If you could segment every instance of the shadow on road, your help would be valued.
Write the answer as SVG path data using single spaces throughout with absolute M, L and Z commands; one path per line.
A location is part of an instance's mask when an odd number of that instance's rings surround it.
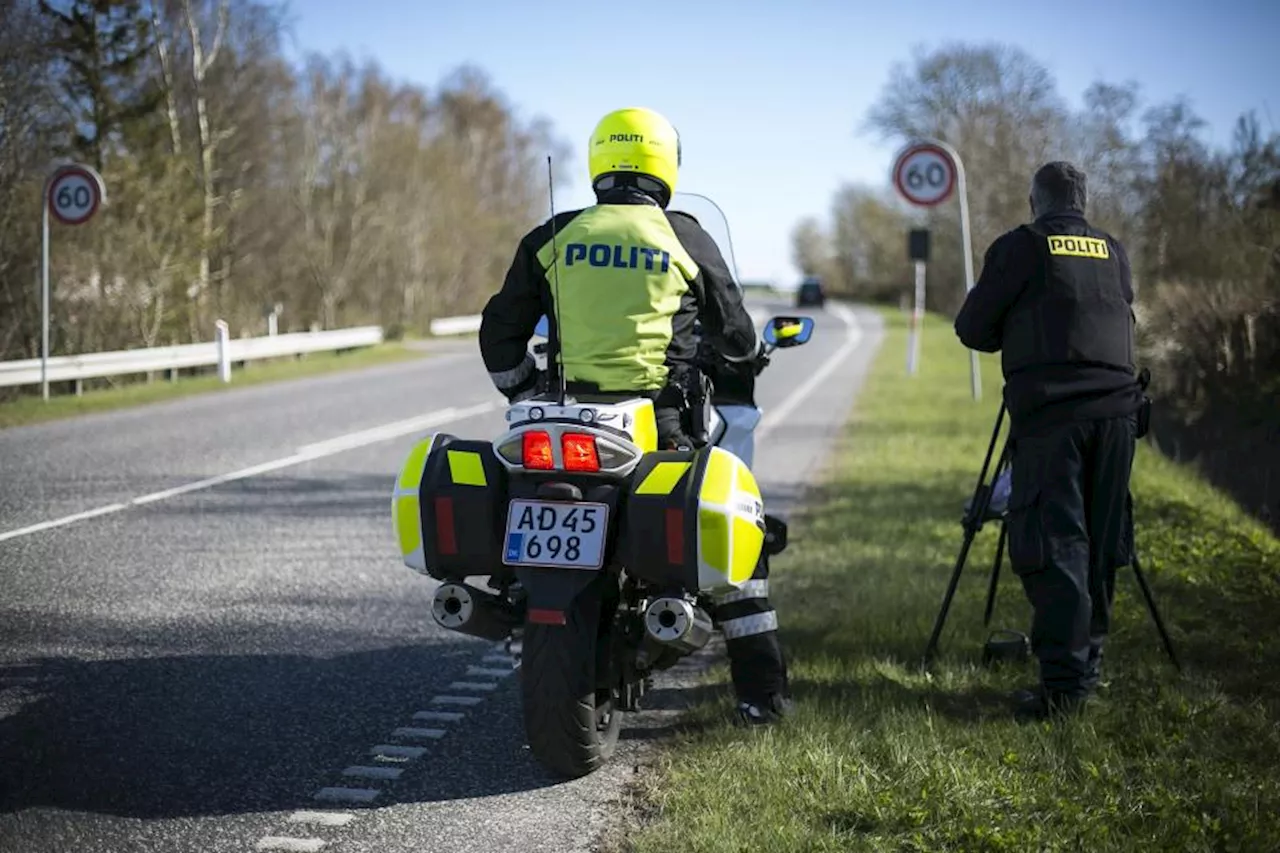
M 344 780 L 340 772 L 349 765 L 375 763 L 367 751 L 376 744 L 393 742 L 392 731 L 399 726 L 432 726 L 411 719 L 483 652 L 484 644 L 440 642 L 319 657 L 300 655 L 163 656 L 91 661 L 54 657 L 0 666 L 0 813 L 37 808 L 97 813 L 142 819 L 235 814 L 314 807 L 313 792 L 331 785 L 382 787 L 386 784 Z M 540 771 L 522 745 L 515 675 L 441 740 L 423 742 L 429 751 L 380 797 L 376 805 L 485 796 L 543 787 L 555 782 Z M 5 630 L 0 629 L 0 644 L 9 645 Z

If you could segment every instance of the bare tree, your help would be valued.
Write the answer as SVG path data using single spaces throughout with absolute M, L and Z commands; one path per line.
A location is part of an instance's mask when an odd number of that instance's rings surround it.
M 911 64 L 897 66 L 866 124 L 887 138 L 939 137 L 957 146 L 966 163 L 977 253 L 1002 231 L 1028 218 L 1024 199 L 1032 170 L 1046 159 L 1074 158 L 1089 176 L 1090 220 L 1116 233 L 1128 245 L 1137 287 L 1141 358 L 1152 367 L 1161 401 L 1158 438 L 1178 456 L 1199 455 L 1210 474 L 1280 524 L 1280 477 L 1259 476 L 1258 471 L 1280 470 L 1280 273 L 1280 135 L 1264 135 L 1253 117 L 1241 118 L 1232 148 L 1215 152 L 1203 140 L 1204 123 L 1183 99 L 1158 105 L 1143 112 L 1137 86 L 1098 83 L 1087 89 L 1084 109 L 1075 115 L 1064 107 L 1047 72 L 1022 51 L 998 45 L 950 45 L 932 52 L 918 52 Z M 842 277 L 854 276 L 866 256 L 849 245 L 884 244 L 898 226 L 874 236 L 838 194 L 833 217 L 833 241 Z M 951 210 L 927 215 L 935 234 L 935 268 L 954 281 L 960 280 L 957 229 Z M 936 306 L 953 311 L 959 298 Z
M 357 69 L 343 58 L 311 57 L 298 68 L 282 54 L 284 8 L 268 0 L 14 0 L 0 6 L 0 356 L 29 353 L 40 329 L 33 298 L 38 242 L 26 214 L 38 210 L 41 183 L 52 156 L 86 157 L 103 171 L 111 202 L 86 226 L 56 232 L 54 342 L 61 352 L 207 338 L 214 315 L 243 329 L 259 328 L 263 306 L 283 303 L 292 327 L 374 321 L 423 331 L 434 312 L 475 310 L 499 284 L 519 235 L 545 217 L 545 156 L 551 152 L 562 170 L 566 151 L 545 122 L 523 120 L 482 71 L 467 66 L 447 76 L 431 94 L 419 85 L 394 85 L 373 62 Z
M 806 276 L 818 276 L 826 279 L 830 279 L 831 251 L 830 239 L 816 217 L 806 217 L 796 224 L 791 233 L 792 251 L 792 263 Z
M 50 36 L 49 22 L 39 13 L 34 2 L 20 1 L 0 4 L 0 359 L 31 355 L 38 336 L 38 308 L 35 303 L 38 254 L 35 223 L 40 206 L 40 191 L 48 156 L 54 145 L 57 104 L 51 63 L 44 48 Z

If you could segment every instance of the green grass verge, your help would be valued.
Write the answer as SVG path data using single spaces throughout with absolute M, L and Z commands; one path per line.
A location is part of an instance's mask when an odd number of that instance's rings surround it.
M 889 311 L 888 333 L 826 483 L 819 486 L 806 516 L 792 520 L 793 546 L 775 562 L 773 587 L 799 708 L 793 721 L 770 731 L 732 729 L 723 665 L 713 671 L 705 696 L 632 793 L 636 807 L 612 846 L 633 851 L 1092 851 L 1259 851 L 1280 849 L 1279 651 L 1273 635 L 1280 607 L 1280 543 L 1197 477 L 1141 447 L 1133 476 L 1144 568 L 1188 672 L 1179 678 L 1166 662 L 1131 572 L 1122 570 L 1102 695 L 1082 720 L 1023 725 L 1011 721 L 1007 692 L 1035 680 L 1034 666 L 992 671 L 980 666 L 982 604 L 997 528 L 979 533 L 943 638 L 943 653 L 931 674 L 917 667 L 963 534 L 958 522 L 989 440 L 1000 384 L 997 361 L 984 358 L 986 401 L 976 406 L 969 398 L 967 359 L 948 326 L 933 317 L 927 325 L 921 376 L 904 377 L 905 328 L 898 313 Z M 1026 630 L 1030 615 L 1020 585 L 1005 567 L 994 625 Z
M 0 428 L 37 423 L 95 412 L 99 412 L 270 382 L 292 379 L 424 357 L 424 353 L 397 342 L 383 344 L 343 353 L 314 353 L 299 359 L 276 359 L 252 363 L 246 368 L 235 367 L 231 384 L 224 384 L 214 375 L 183 377 L 171 382 L 162 376 L 150 383 L 133 381 L 115 387 L 85 391 L 84 395 L 60 394 L 46 402 L 38 396 L 26 395 L 0 403 Z

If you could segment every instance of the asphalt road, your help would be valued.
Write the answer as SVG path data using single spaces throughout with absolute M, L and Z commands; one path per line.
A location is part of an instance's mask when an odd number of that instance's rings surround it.
M 390 487 L 412 435 L 433 429 L 490 438 L 502 428 L 501 409 L 471 341 L 421 361 L 246 389 L 0 433 L 0 851 L 465 851 L 587 850 L 609 821 L 638 751 L 661 730 L 650 714 L 628 724 L 619 760 L 591 778 L 559 784 L 542 772 L 525 748 L 511 663 L 490 644 L 443 632 L 427 612 L 434 584 L 400 565 L 389 519 Z M 762 424 L 755 466 L 770 509 L 786 511 L 844 420 L 880 331 L 877 315 L 835 308 L 821 313 L 810 345 L 777 354 L 761 381 Z

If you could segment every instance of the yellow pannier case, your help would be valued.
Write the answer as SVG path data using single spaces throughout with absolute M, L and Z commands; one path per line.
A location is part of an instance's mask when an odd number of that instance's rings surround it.
M 763 504 L 757 482 L 747 465 L 731 452 L 716 446 L 693 451 L 662 451 L 646 455 L 632 476 L 626 500 L 620 554 L 629 573 L 658 585 L 678 588 L 684 592 L 717 592 L 739 587 L 751 578 L 762 552 L 765 532 Z

